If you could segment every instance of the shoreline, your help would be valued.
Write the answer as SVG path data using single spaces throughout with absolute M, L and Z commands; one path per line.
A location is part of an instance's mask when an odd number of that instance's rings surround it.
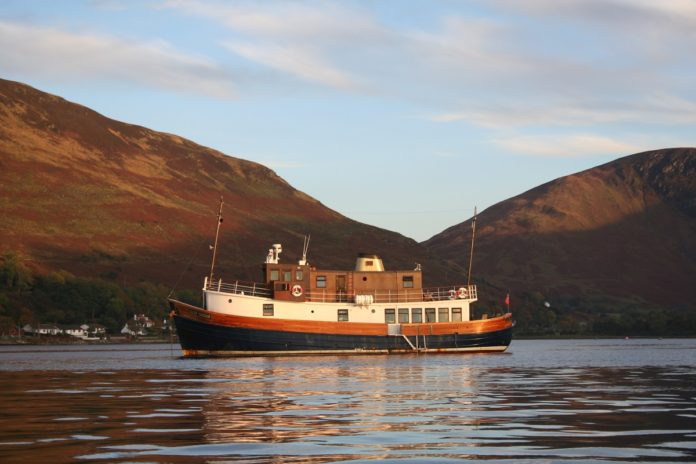
M 171 343 L 178 343 L 178 337 L 132 337 L 118 336 L 98 340 L 66 339 L 66 337 L 44 335 L 44 336 L 34 338 L 25 336 L 20 338 L 4 337 L 0 337 L 0 346 L 25 345 L 96 345 L 119 344 L 148 344 Z

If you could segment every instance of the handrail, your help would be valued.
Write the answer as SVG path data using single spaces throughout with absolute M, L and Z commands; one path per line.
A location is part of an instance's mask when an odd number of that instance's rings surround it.
M 476 286 L 463 284 L 454 286 L 419 289 L 410 289 L 380 291 L 376 290 L 368 291 L 362 291 L 356 294 L 351 294 L 341 291 L 337 293 L 327 292 L 323 289 L 317 290 L 306 290 L 305 295 L 305 301 L 318 302 L 339 302 L 365 304 L 370 302 L 377 303 L 394 303 L 421 302 L 425 304 L 436 301 L 457 300 L 463 300 L 474 301 L 478 299 Z M 211 282 L 206 280 L 203 290 L 208 290 L 233 294 L 272 298 L 274 292 L 266 285 L 257 283 L 237 281 L 230 283 L 226 283 L 221 280 Z
M 477 289 L 475 285 L 460 285 L 456 286 L 429 288 L 413 290 L 362 291 L 352 295 L 341 292 L 337 294 L 332 293 L 322 290 L 306 291 L 306 301 L 325 302 L 347 302 L 356 303 L 356 295 L 357 296 L 371 296 L 374 303 L 430 302 L 434 301 L 457 300 L 477 300 Z M 357 302 L 365 301 L 365 298 L 360 298 Z
M 252 282 L 246 282 L 236 281 L 232 283 L 224 283 L 221 279 L 216 282 L 211 282 L 205 281 L 204 290 L 210 290 L 218 292 L 242 295 L 265 297 L 269 298 L 272 297 L 272 293 L 271 289 L 264 285 Z

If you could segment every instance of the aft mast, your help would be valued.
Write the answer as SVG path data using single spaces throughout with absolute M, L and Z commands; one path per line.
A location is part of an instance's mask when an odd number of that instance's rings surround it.
M 477 213 L 476 206 L 474 210 L 474 215 L 472 221 L 472 234 L 470 255 L 467 278 L 467 286 L 470 286 L 473 257 L 476 226 Z

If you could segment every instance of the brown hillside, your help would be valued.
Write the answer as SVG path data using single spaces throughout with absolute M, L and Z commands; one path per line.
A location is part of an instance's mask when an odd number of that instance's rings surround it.
M 616 297 L 636 297 L 657 305 L 696 307 L 696 148 L 678 148 L 639 153 L 572 175 L 560 178 L 493 206 L 479 215 L 474 268 L 474 274 L 511 291 L 538 292 L 549 297 L 560 296 L 585 298 L 591 295 L 610 295 Z M 432 253 L 441 256 L 457 256 L 454 252 L 470 241 L 471 227 L 469 221 L 452 227 L 424 243 Z M 467 257 L 459 255 L 458 262 L 463 265 Z
M 268 247 L 276 241 L 285 244 L 285 260 L 296 259 L 301 250 L 303 233 L 312 234 L 309 260 L 320 267 L 351 267 L 358 252 L 367 251 L 383 254 L 388 267 L 395 268 L 422 262 L 432 277 L 445 275 L 435 262 L 431 267 L 420 246 L 414 241 L 395 233 L 361 224 L 344 217 L 297 190 L 263 165 L 228 156 L 173 135 L 112 120 L 84 107 L 13 81 L 0 80 L 0 252 L 10 250 L 22 252 L 40 270 L 65 269 L 77 274 L 107 277 L 126 283 L 148 280 L 171 285 L 190 261 L 181 284 L 197 287 L 208 269 L 219 196 L 225 197 L 224 219 L 218 257 L 219 275 L 256 280 Z

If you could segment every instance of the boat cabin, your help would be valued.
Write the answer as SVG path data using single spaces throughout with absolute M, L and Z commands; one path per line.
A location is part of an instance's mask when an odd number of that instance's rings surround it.
M 293 301 L 336 302 L 352 302 L 358 304 L 369 304 L 381 301 L 421 301 L 428 296 L 423 294 L 422 281 L 422 273 L 419 266 L 415 270 L 401 271 L 386 271 L 379 255 L 361 253 L 357 258 L 354 270 L 320 270 L 310 266 L 304 258 L 296 264 L 281 263 L 279 257 L 283 247 L 276 243 L 269 251 L 265 264 L 265 283 L 271 290 L 274 299 Z

